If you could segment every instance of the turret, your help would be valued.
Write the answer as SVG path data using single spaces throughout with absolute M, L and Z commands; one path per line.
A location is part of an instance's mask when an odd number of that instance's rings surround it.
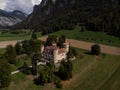
M 41 53 L 43 53 L 44 49 L 44 45 L 41 45 Z
M 54 59 L 54 63 L 58 62 L 57 61 L 58 49 L 56 49 L 55 51 L 54 49 L 53 55 Z
M 69 50 L 69 43 L 67 43 L 65 49 L 66 47 L 66 52 L 70 51 Z

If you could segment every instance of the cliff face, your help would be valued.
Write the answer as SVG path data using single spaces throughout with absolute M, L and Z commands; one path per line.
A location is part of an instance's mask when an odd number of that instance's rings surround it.
M 0 10 L 0 27 L 5 27 L 14 25 L 22 21 L 26 18 L 25 14 L 21 12 L 16 10 L 16 11 L 11 12 L 7 12 L 2 10 Z
M 20 25 L 24 27 L 22 28 L 26 27 L 31 28 L 38 29 L 44 26 L 48 26 L 48 23 L 52 23 L 50 22 L 54 20 L 52 19 L 56 19 L 54 18 L 58 16 L 57 15 L 61 13 L 65 8 L 66 6 L 67 8 L 70 4 L 74 3 L 75 0 L 42 0 L 40 4 L 39 5 L 35 5 L 33 11 L 28 17 L 25 21 L 23 21 Z

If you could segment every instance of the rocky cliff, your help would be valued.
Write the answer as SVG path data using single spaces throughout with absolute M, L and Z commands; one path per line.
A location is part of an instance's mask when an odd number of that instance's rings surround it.
M 25 18 L 26 20 L 26 15 L 20 11 L 16 11 L 18 10 L 12 12 L 8 12 L 1 10 L 0 11 L 0 27 L 3 28 L 1 27 L 6 27 L 14 25 L 24 20 Z

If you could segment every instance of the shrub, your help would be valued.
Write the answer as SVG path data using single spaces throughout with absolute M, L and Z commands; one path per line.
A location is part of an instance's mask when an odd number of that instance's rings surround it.
M 56 88 L 62 88 L 62 86 L 61 79 L 57 77 L 55 77 L 54 83 L 56 86 Z
M 92 46 L 91 49 L 91 54 L 95 55 L 99 55 L 100 53 L 100 46 L 96 44 Z
M 24 62 L 24 64 L 22 68 L 23 68 L 23 71 L 22 72 L 27 75 L 31 74 L 31 71 L 26 62 Z

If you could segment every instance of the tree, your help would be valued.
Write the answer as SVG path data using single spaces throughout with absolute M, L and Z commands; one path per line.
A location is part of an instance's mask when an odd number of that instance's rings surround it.
M 8 45 L 6 48 L 5 57 L 8 61 L 10 64 L 16 64 L 16 54 L 15 49 L 12 45 Z
M 49 61 L 51 62 L 47 63 L 48 71 L 48 75 L 49 75 L 48 79 L 48 83 L 50 83 L 54 81 L 54 74 L 55 70 L 54 63 L 53 61 Z
M 32 64 L 33 74 L 36 75 L 37 75 L 37 64 L 38 60 L 42 59 L 41 58 L 41 55 L 39 53 L 35 53 L 32 58 Z
M 78 53 L 75 48 L 71 47 L 70 46 L 69 51 L 67 54 L 67 58 L 70 59 L 77 56 L 78 54 Z
M 63 34 L 59 39 L 58 41 L 58 45 L 61 49 L 62 48 L 64 47 L 63 43 L 65 43 L 66 38 Z
M 4 59 L 0 60 L 0 88 L 2 87 L 6 87 L 10 84 L 11 76 L 10 78 L 11 72 L 10 64 L 6 61 L 8 60 L 2 60 Z
M 100 46 L 96 44 L 92 46 L 91 49 L 91 54 L 95 55 L 99 55 L 100 53 Z
M 49 62 L 49 64 L 48 62 L 46 66 L 44 66 L 44 68 L 40 73 L 40 75 L 37 80 L 38 82 L 38 84 L 44 85 L 46 83 L 50 83 L 54 82 L 55 77 L 54 72 L 55 74 L 54 63 L 53 62 Z
M 22 43 L 22 47 L 24 51 L 24 53 L 29 55 L 33 55 L 33 53 L 38 53 L 40 50 L 41 41 L 36 39 L 37 40 L 30 39 L 32 40 L 24 40 Z
M 33 51 L 31 52 L 38 53 L 40 50 L 41 41 L 39 40 L 30 40 L 31 46 Z
M 24 62 L 22 69 L 24 70 L 22 71 L 23 73 L 29 75 L 27 74 L 31 74 L 31 71 L 26 62 Z
M 22 42 L 22 47 L 25 54 L 30 55 L 33 53 L 33 48 L 31 44 L 30 40 L 25 40 L 23 41 Z
M 20 43 L 21 42 L 17 42 L 15 46 L 16 54 L 19 55 L 21 54 L 22 47 Z
M 55 76 L 55 79 L 54 84 L 55 84 L 57 88 L 62 88 L 62 86 L 61 79 L 59 77 Z
M 31 36 L 31 37 L 33 40 L 37 39 L 37 36 L 34 31 Z
M 61 64 L 58 72 L 59 76 L 62 80 L 70 80 L 68 79 L 72 78 L 72 74 L 73 66 L 72 62 L 69 60 L 68 59 L 66 63 L 63 59 L 63 61 L 61 61 Z
M 73 65 L 71 60 L 67 60 L 67 69 L 68 73 L 67 77 L 68 81 L 71 77 L 72 78 Z
M 84 32 L 85 30 L 85 28 L 82 24 L 80 32 Z
M 45 45 L 48 46 L 52 45 L 53 43 L 57 43 L 57 36 L 51 35 L 50 37 L 49 35 L 46 41 Z

